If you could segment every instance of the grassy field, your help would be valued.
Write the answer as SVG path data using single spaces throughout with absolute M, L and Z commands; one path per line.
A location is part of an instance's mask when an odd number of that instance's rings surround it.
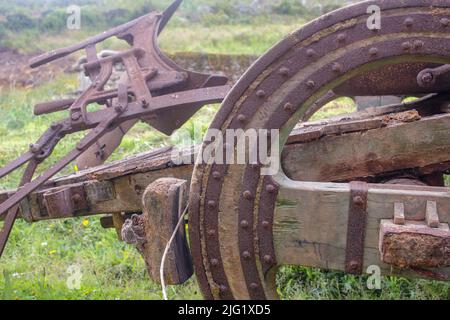
M 78 219 L 44 222 L 31 225 L 19 220 L 13 231 L 4 256 L 0 261 L 0 291 L 3 299 L 162 299 L 160 287 L 148 280 L 142 258 L 133 247 L 118 241 L 115 231 L 101 229 L 98 217 Z M 450 299 L 450 285 L 439 282 L 388 277 L 383 277 L 381 290 L 368 290 L 366 284 L 367 276 L 357 277 L 334 272 L 297 267 L 282 267 L 277 280 L 280 296 L 284 299 Z M 243 54 L 261 54 L 282 37 L 305 22 L 304 18 L 278 16 L 271 21 L 255 18 L 251 21 L 225 21 L 219 25 L 211 23 L 206 20 L 192 23 L 187 28 L 183 21 L 178 21 L 165 32 L 161 39 L 161 47 L 170 52 L 184 51 Z M 29 143 L 35 140 L 57 116 L 36 117 L 32 115 L 32 106 L 38 102 L 51 100 L 76 89 L 77 81 L 74 75 L 61 75 L 52 82 L 38 87 L 32 90 L 20 88 L 10 89 L 0 89 L 0 167 L 27 149 Z M 139 124 L 131 132 L 110 160 L 114 160 L 162 146 L 171 144 L 172 140 L 160 134 L 143 124 Z M 20 33 L 11 46 L 23 51 L 47 50 L 69 44 L 94 33 L 88 30 L 74 31 L 51 36 L 41 35 L 30 41 L 34 34 Z M 193 278 L 185 285 L 178 287 L 170 287 L 168 292 L 171 299 L 201 299 L 196 282 Z M 219 106 L 210 106 L 200 111 L 183 129 L 190 132 L 194 125 L 201 125 L 205 131 Z M 355 105 L 344 99 L 327 106 L 316 118 L 352 111 Z M 80 289 L 70 290 L 67 285 L 69 266 L 79 265 L 82 273 Z M 59 145 L 45 168 L 73 147 L 79 135 L 71 137 Z M 18 173 L 1 180 L 0 188 L 6 189 L 15 187 L 19 178 Z M 118 41 L 107 42 L 107 47 L 118 48 Z M 69 166 L 62 174 L 74 172 L 73 166 Z

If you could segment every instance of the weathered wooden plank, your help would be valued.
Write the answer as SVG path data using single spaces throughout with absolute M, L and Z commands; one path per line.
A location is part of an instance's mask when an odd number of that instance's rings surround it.
M 140 242 L 138 240 L 130 242 L 137 245 L 139 250 L 144 258 L 148 272 L 152 280 L 158 283 L 160 282 L 160 268 L 162 261 L 164 251 L 174 231 L 177 227 L 179 219 L 183 214 L 188 202 L 188 188 L 187 181 L 173 178 L 166 178 L 162 179 L 158 179 L 147 187 L 142 198 L 143 214 L 134 218 L 136 225 L 142 233 Z M 165 280 L 167 284 L 175 285 L 185 283 L 193 274 L 193 268 L 192 261 L 186 238 L 185 227 L 184 222 L 179 228 L 172 244 L 167 254 L 164 271 Z M 133 233 L 133 224 L 132 220 L 129 232 Z M 123 228 L 122 233 L 126 230 Z
M 422 119 L 422 120 L 409 123 L 394 123 L 383 128 L 334 136 L 326 136 L 316 141 L 309 143 L 292 144 L 285 147 L 282 157 L 282 165 L 287 176 L 294 180 L 309 181 L 348 181 L 353 179 L 374 176 L 378 174 L 400 170 L 407 168 L 418 168 L 449 161 L 450 157 L 450 115 L 446 114 Z

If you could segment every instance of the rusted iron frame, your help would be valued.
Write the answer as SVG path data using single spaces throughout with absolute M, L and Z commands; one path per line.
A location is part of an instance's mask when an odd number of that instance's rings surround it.
M 0 205 L 0 215 L 2 215 L 16 205 L 29 194 L 41 186 L 52 177 L 85 151 L 101 137 L 109 131 L 127 120 L 138 118 L 151 114 L 156 110 L 160 110 L 180 105 L 184 105 L 190 103 L 216 103 L 222 101 L 230 89 L 229 85 L 215 88 L 206 88 L 182 92 L 175 96 L 171 95 L 152 98 L 151 102 L 156 106 L 150 110 L 142 107 L 142 103 L 129 103 L 126 109 L 109 109 L 85 114 L 85 121 L 78 123 L 72 123 L 71 119 L 66 119 L 52 125 L 52 128 L 44 134 L 37 144 L 30 147 L 34 150 L 28 152 L 12 163 L 0 171 L 0 178 L 15 170 L 27 162 L 36 159 L 42 161 L 49 156 L 59 140 L 68 134 L 94 128 L 84 139 L 80 141 L 75 149 L 42 175 L 33 181 L 29 181 L 32 177 L 23 180 L 25 184 L 17 192 Z M 0 242 L 0 248 L 4 248 L 13 223 L 6 223 L 2 232 L 4 242 Z M 15 212 L 13 221 L 19 212 Z
M 53 148 L 59 140 L 65 135 L 90 129 L 94 129 L 89 134 L 78 143 L 77 148 L 73 150 L 66 156 L 41 176 L 34 181 L 26 185 L 20 189 L 10 198 L 0 205 L 0 215 L 18 203 L 29 194 L 34 191 L 68 164 L 75 159 L 103 135 L 127 120 L 138 118 L 152 114 L 156 110 L 161 110 L 193 102 L 212 103 L 220 102 L 229 90 L 230 86 L 222 86 L 222 87 L 198 89 L 179 93 L 176 97 L 172 95 L 156 97 L 151 100 L 154 105 L 154 109 L 149 109 L 143 108 L 139 102 L 129 103 L 126 109 L 121 110 L 113 109 L 109 109 L 87 113 L 85 122 L 79 123 L 72 123 L 70 119 L 63 120 L 55 125 L 61 128 L 58 132 L 50 141 L 50 144 Z M 20 167 L 23 163 L 23 156 L 8 166 L 8 172 L 1 172 L 2 176 Z M 50 151 L 40 158 L 44 159 L 50 155 Z M 24 155 L 29 157 L 30 151 Z M 30 156 L 30 160 L 35 158 Z

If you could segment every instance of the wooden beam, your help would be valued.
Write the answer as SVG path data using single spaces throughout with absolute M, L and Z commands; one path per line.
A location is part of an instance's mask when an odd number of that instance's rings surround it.
M 164 178 L 154 182 L 147 187 L 142 198 L 143 210 L 143 215 L 139 217 L 140 223 L 143 226 L 145 242 L 139 247 L 140 251 L 144 258 L 151 279 L 157 283 L 160 283 L 160 268 L 164 251 L 168 242 L 177 226 L 179 219 L 183 215 L 188 202 L 188 188 L 187 181 L 173 178 Z M 186 238 L 185 223 L 182 223 L 178 230 L 176 235 L 167 255 L 164 272 L 165 280 L 167 284 L 172 285 L 182 284 L 188 280 L 193 274 L 193 266 L 191 257 Z
M 277 259 L 279 264 L 298 265 L 344 271 L 347 242 L 347 229 L 350 195 L 348 184 L 313 183 L 303 183 L 284 179 L 277 182 L 281 185 L 274 220 L 274 240 Z M 367 209 L 367 221 L 365 241 L 364 270 L 373 265 L 379 266 L 385 274 L 408 274 L 404 271 L 392 269 L 389 265 L 382 262 L 379 250 L 379 238 L 380 222 L 385 219 L 394 219 L 395 204 L 400 202 L 404 204 L 406 221 L 425 221 L 427 202 L 431 200 L 436 202 L 441 223 L 448 224 L 450 220 L 450 194 L 447 188 L 428 188 L 424 190 L 415 186 L 401 186 L 404 190 L 397 186 L 385 185 L 382 190 L 379 185 L 369 185 Z M 450 277 L 450 267 L 439 271 Z
M 329 135 L 315 141 L 307 143 L 297 143 L 286 146 L 282 156 L 282 166 L 287 176 L 294 180 L 307 181 L 349 181 L 356 178 L 372 177 L 383 173 L 401 170 L 408 168 L 418 168 L 449 161 L 450 155 L 450 114 L 429 117 L 409 123 L 402 123 L 394 122 L 385 127 L 374 130 L 369 130 L 362 132 L 352 132 L 340 135 Z

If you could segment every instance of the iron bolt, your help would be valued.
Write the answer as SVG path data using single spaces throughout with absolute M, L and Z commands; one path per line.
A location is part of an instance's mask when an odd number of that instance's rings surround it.
M 260 98 L 264 98 L 266 95 L 265 91 L 263 90 L 258 90 L 256 94 L 258 98 L 259 97 Z
M 217 267 L 219 263 L 218 259 L 211 259 L 210 264 L 211 262 L 211 265 L 215 267 L 216 265 Z
M 247 220 L 242 220 L 240 224 L 243 229 L 248 228 L 249 224 Z
M 292 103 L 286 103 L 283 108 L 284 108 L 284 111 L 288 112 L 292 112 L 294 108 L 294 107 Z
M 208 229 L 208 235 L 211 237 L 215 236 L 216 233 L 214 229 L 210 229 L 209 231 Z
M 369 50 L 369 54 L 372 56 L 376 56 L 378 53 L 378 49 L 374 47 Z
M 315 50 L 311 49 L 308 49 L 306 53 L 308 57 L 312 57 L 316 54 Z
M 359 270 L 360 266 L 360 263 L 359 265 L 358 261 L 353 260 L 351 261 L 350 261 L 348 266 L 350 271 L 352 272 L 356 272 Z
M 82 116 L 80 112 L 73 112 L 71 116 L 71 119 L 74 121 L 78 121 Z
M 254 283 L 251 283 L 250 285 L 250 289 L 255 290 L 259 288 L 258 284 Z
M 272 256 L 268 255 L 265 255 L 264 258 L 264 262 L 268 264 L 269 264 L 273 263 L 273 259 Z
M 239 114 L 237 118 L 238 120 L 238 121 L 242 123 L 246 121 L 246 116 L 241 114 L 240 115 Z
M 269 228 L 270 224 L 268 221 L 264 221 L 263 220 L 262 225 L 265 229 Z
M 270 184 L 271 185 L 267 185 L 266 190 L 268 193 L 274 193 L 276 191 L 276 187 L 274 185 Z
M 415 21 L 411 18 L 410 17 L 406 18 L 404 23 L 405 25 L 405 26 L 409 27 L 413 26 L 414 22 Z
M 344 42 L 346 39 L 346 34 L 342 33 L 338 35 L 337 40 L 340 42 Z
M 250 256 L 250 252 L 246 251 L 245 250 L 242 254 L 243 258 L 248 259 L 249 259 L 251 255 Z
M 211 201 L 208 202 L 208 206 L 210 209 L 214 209 L 216 206 L 216 202 L 211 200 Z
M 40 146 L 36 144 L 30 144 L 29 147 L 30 147 L 30 151 L 33 153 L 38 153 L 40 150 Z
M 223 293 L 227 292 L 228 288 L 224 285 L 220 285 L 219 288 L 220 292 Z
M 253 199 L 253 195 L 252 195 L 251 191 L 248 190 L 244 192 L 243 195 L 246 200 L 251 200 Z
M 142 99 L 141 102 L 143 108 L 148 108 L 149 104 L 147 100 L 146 99 Z
M 222 177 L 221 176 L 220 172 L 216 171 L 214 172 L 213 173 L 213 178 L 217 180 L 218 180 Z
M 355 196 L 353 199 L 353 201 L 356 205 L 361 206 L 364 204 L 364 201 L 362 197 L 360 196 Z
M 288 77 L 290 72 L 289 68 L 285 67 L 282 67 L 279 72 L 280 72 L 281 75 L 285 77 Z
M 449 26 L 450 24 L 450 20 L 447 18 L 442 18 L 440 21 L 443 26 Z
M 312 89 L 313 88 L 314 88 L 316 84 L 315 83 L 313 80 L 308 80 L 306 84 L 308 88 Z
M 124 110 L 124 108 L 120 105 L 116 105 L 118 106 L 115 106 L 114 110 L 118 113 L 122 113 Z
M 333 72 L 338 73 L 342 72 L 343 67 L 342 66 L 340 63 L 334 63 L 332 67 Z
M 426 72 L 422 75 L 421 80 L 423 84 L 429 84 L 433 82 L 434 78 L 434 76 L 432 72 Z

